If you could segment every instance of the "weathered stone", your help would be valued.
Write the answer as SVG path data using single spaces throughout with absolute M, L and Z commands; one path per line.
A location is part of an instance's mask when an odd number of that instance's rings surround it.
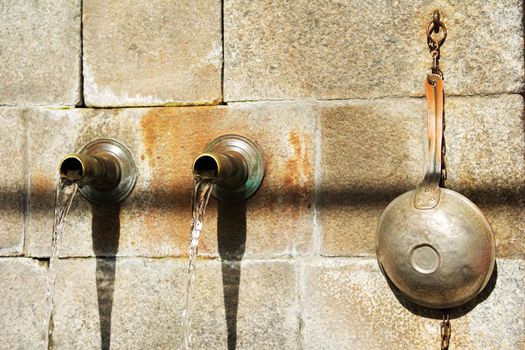
M 0 5 L 0 56 L 0 80 L 2 84 L 0 91 L 0 105 L 76 105 L 80 100 L 80 63 L 81 39 L 80 0 L 51 0 L 33 1 L 1 0 Z
M 25 182 L 27 169 L 26 142 L 26 123 L 20 110 L 9 108 L 0 108 L 0 119 L 2 123 L 0 130 L 0 159 L 2 159 L 2 164 L 0 168 L 0 204 L 1 211 L 0 222 L 0 256 L 11 255 L 18 255 L 23 252 L 24 240 L 24 222 Z
M 522 96 L 516 95 L 464 99 L 458 98 L 447 99 L 446 129 L 445 134 L 447 142 L 447 162 L 448 174 L 447 187 L 457 191 L 474 201 L 487 217 L 495 233 L 498 257 L 525 257 L 525 125 L 523 113 L 524 105 Z
M 186 295 L 187 269 L 186 260 L 122 258 L 118 259 L 62 259 L 58 278 L 52 349 L 101 348 L 101 344 L 111 345 L 111 349 L 151 349 L 178 348 L 181 338 L 181 315 Z M 287 262 L 245 262 L 238 264 L 227 263 L 221 267 L 221 263 L 217 261 L 198 261 L 192 318 L 193 348 L 200 349 L 210 348 L 223 349 L 228 348 L 228 335 L 232 344 L 235 337 L 237 349 L 293 349 L 296 339 L 296 284 L 293 266 Z
M 31 214 L 27 232 L 27 254 L 34 256 L 49 256 L 53 223 L 55 187 L 58 180 L 58 167 L 61 160 L 68 154 L 78 152 L 83 145 L 98 138 L 113 138 L 123 143 L 130 148 L 139 169 L 140 176 L 134 192 L 141 191 L 149 179 L 147 167 L 144 171 L 143 163 L 138 156 L 140 149 L 140 138 L 137 134 L 138 118 L 135 114 L 140 110 L 131 110 L 129 114 L 118 119 L 119 110 L 102 110 L 96 111 L 84 109 L 70 110 L 33 110 L 28 110 L 29 130 L 30 175 L 31 177 L 29 210 Z M 128 226 L 121 220 L 119 213 L 126 213 L 133 197 L 124 202 L 120 207 L 106 209 L 93 207 L 79 194 L 76 195 L 66 221 L 59 251 L 63 256 L 76 255 L 114 255 L 118 249 L 120 231 L 127 231 Z M 132 228 L 134 223 L 128 223 Z
M 312 239 L 311 213 L 313 172 L 313 139 L 315 120 L 309 105 L 281 103 L 258 103 L 254 104 L 237 104 L 226 107 L 212 108 L 172 108 L 148 110 L 142 119 L 141 124 L 144 141 L 144 156 L 151 165 L 151 182 L 148 193 L 142 197 L 148 203 L 153 203 L 148 207 L 148 214 L 144 221 L 145 229 L 155 246 L 160 246 L 154 241 L 163 239 L 168 234 L 169 243 L 167 252 L 158 253 L 173 255 L 186 254 L 188 237 L 190 206 L 189 196 L 192 182 L 191 168 L 193 160 L 204 150 L 206 144 L 215 138 L 225 134 L 236 133 L 246 136 L 258 144 L 264 155 L 266 174 L 260 190 L 244 204 L 228 204 L 211 200 L 207 212 L 199 250 L 204 255 L 265 257 L 302 254 L 310 251 Z
M 425 108 L 422 100 L 412 99 L 392 99 L 380 101 L 323 103 L 319 111 L 322 125 L 320 179 L 318 198 L 319 223 L 323 238 L 322 255 L 369 255 L 375 252 L 375 229 L 380 216 L 386 205 L 398 195 L 414 187 L 422 176 L 424 166 L 423 162 L 424 120 Z
M 313 247 L 312 230 L 313 170 L 315 117 L 311 105 L 296 103 L 257 103 L 253 104 L 236 104 L 226 107 L 199 107 L 109 110 L 41 111 L 32 112 L 30 127 L 30 151 L 34 154 L 46 153 L 31 161 L 31 219 L 29 233 L 29 254 L 36 256 L 47 256 L 51 240 L 53 189 L 58 163 L 64 155 L 76 150 L 86 142 L 103 137 L 109 137 L 122 141 L 132 150 L 139 169 L 139 177 L 135 190 L 119 209 L 92 209 L 83 198 L 78 197 L 74 202 L 66 224 L 60 251 L 63 256 L 177 256 L 186 255 L 189 236 L 192 177 L 191 163 L 204 150 L 206 143 L 223 134 L 236 133 L 246 136 L 258 144 L 264 155 L 266 175 L 260 190 L 245 203 L 234 204 L 220 203 L 212 199 L 207 210 L 199 251 L 203 256 L 242 257 L 274 257 L 307 254 L 311 253 Z
M 45 314 L 45 291 L 46 269 L 44 264 L 34 260 L 25 258 L 1 258 L 0 263 L 0 307 L 2 311 L 0 319 L 0 349 L 19 350 L 42 348 L 42 343 L 44 336 L 43 329 Z
M 325 259 L 311 263 L 305 268 L 302 295 L 303 349 L 365 349 L 369 350 L 418 349 L 440 348 L 440 312 L 410 306 L 406 308 L 400 302 L 406 303 L 402 296 L 394 295 L 380 271 L 375 259 L 362 259 L 340 260 Z M 498 260 L 497 281 L 492 291 L 488 289 L 475 301 L 451 313 L 452 328 L 451 349 L 522 349 L 525 345 L 523 314 L 525 303 L 524 289 L 525 263 L 521 260 Z
M 319 190 L 319 220 L 324 237 L 322 254 L 331 256 L 350 255 L 354 256 L 371 255 L 375 254 L 375 229 L 380 216 L 387 204 L 398 195 L 417 186 L 423 175 L 426 126 L 425 104 L 423 100 L 397 99 L 379 101 L 326 103 L 321 110 L 322 138 L 321 163 L 321 178 Z M 525 236 L 523 200 L 525 169 L 525 161 L 521 155 L 525 153 L 525 139 L 523 135 L 523 101 L 520 95 L 502 95 L 495 97 L 451 97 L 446 100 L 446 125 L 447 165 L 449 177 L 447 187 L 465 195 L 478 204 L 495 230 L 498 257 L 522 257 L 525 246 L 521 242 Z
M 225 51 L 224 92 L 226 101 L 302 98 L 307 97 L 327 99 L 364 98 L 391 96 L 419 96 L 423 93 L 422 82 L 432 60 L 427 46 L 426 28 L 434 8 L 440 9 L 448 29 L 448 37 L 441 51 L 441 65 L 447 80 L 448 94 L 490 94 L 508 92 L 521 92 L 523 85 L 523 55 L 522 2 L 517 0 L 493 1 L 470 0 L 455 4 L 449 1 L 405 0 L 391 3 L 354 1 L 268 1 L 233 0 L 225 2 Z
M 143 1 L 119 1 L 85 0 L 83 4 L 84 76 L 84 90 L 86 104 L 90 106 L 138 106 L 180 104 L 209 104 L 216 103 L 222 99 L 221 84 L 222 55 L 221 32 L 221 1 L 174 1 L 165 0 Z

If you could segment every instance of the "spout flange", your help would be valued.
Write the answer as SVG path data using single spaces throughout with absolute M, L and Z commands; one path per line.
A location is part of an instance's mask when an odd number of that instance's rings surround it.
M 240 161 L 244 175 L 243 180 L 239 183 L 234 185 L 217 183 L 212 192 L 212 196 L 217 199 L 223 201 L 241 201 L 246 199 L 253 195 L 260 186 L 264 176 L 264 164 L 262 154 L 260 150 L 255 143 L 243 136 L 228 134 L 219 137 L 210 142 L 203 152 L 211 154 L 223 154 Z
M 134 160 L 130 151 L 127 147 L 115 140 L 111 139 L 99 139 L 89 143 L 82 148 L 79 153 L 94 157 L 107 159 L 115 164 L 119 174 L 118 181 L 115 186 L 107 190 L 103 190 L 94 186 L 89 184 L 79 187 L 80 193 L 89 201 L 96 204 L 112 204 L 122 202 L 132 191 L 135 185 L 137 177 L 137 172 Z

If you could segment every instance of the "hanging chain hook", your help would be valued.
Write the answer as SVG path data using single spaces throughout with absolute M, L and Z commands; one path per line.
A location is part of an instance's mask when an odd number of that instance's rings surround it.
M 442 76 L 442 72 L 439 68 L 440 50 L 446 39 L 447 35 L 447 30 L 445 24 L 441 20 L 441 16 L 439 10 L 434 10 L 433 14 L 432 19 L 428 25 L 427 30 L 427 44 L 431 53 L 433 61 L 432 64 L 432 71 L 434 74 L 438 74 Z
M 427 40 L 428 46 L 431 52 L 434 51 L 439 51 L 441 47 L 444 43 L 446 39 L 447 35 L 447 29 L 445 25 L 441 20 L 441 16 L 439 10 L 434 10 L 432 20 L 429 24 L 427 28 Z M 441 35 L 437 35 L 440 33 L 441 31 Z
M 433 29 L 435 34 L 439 33 L 440 21 L 440 12 L 437 10 L 436 9 L 433 13 L 433 24 L 434 28 Z

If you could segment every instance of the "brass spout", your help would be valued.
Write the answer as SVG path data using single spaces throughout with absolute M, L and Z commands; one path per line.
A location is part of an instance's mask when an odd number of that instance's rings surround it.
M 62 161 L 59 168 L 59 174 L 61 178 L 65 179 L 71 183 L 76 183 L 81 187 L 86 185 L 90 185 L 95 189 L 101 191 L 108 191 L 117 186 L 120 179 L 120 170 L 117 160 L 109 154 L 100 154 L 96 156 L 92 156 L 83 154 L 72 154 L 65 157 Z
M 196 158 L 193 164 L 193 173 L 195 177 L 212 180 L 216 183 L 212 194 L 216 199 L 228 201 L 236 201 L 243 200 L 251 196 L 259 187 L 264 176 L 264 166 L 261 153 L 257 146 L 249 140 L 241 136 L 235 135 L 224 135 L 214 140 L 207 145 L 203 153 Z
M 92 142 L 83 147 L 79 153 L 67 155 L 60 163 L 59 168 L 59 176 L 69 182 L 78 184 L 79 190 L 83 196 L 91 202 L 98 204 L 106 204 L 122 202 L 132 191 L 136 182 L 137 174 L 135 165 L 131 153 L 125 146 L 114 140 L 110 139 L 100 139 Z
M 241 154 L 237 152 L 230 151 L 226 153 L 218 153 L 214 152 L 210 153 L 204 153 L 196 158 L 193 164 L 193 174 L 204 179 L 212 180 L 218 185 L 232 188 L 240 186 L 246 181 L 248 171 L 247 166 Z

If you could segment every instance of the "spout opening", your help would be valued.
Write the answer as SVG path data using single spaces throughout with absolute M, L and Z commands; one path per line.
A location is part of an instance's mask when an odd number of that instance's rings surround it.
M 196 159 L 193 166 L 193 174 L 202 178 L 207 179 L 216 179 L 218 176 L 220 168 L 219 162 L 216 158 L 209 154 L 203 154 Z
M 85 170 L 83 162 L 79 158 L 75 156 L 67 156 L 62 162 L 59 169 L 60 177 L 66 179 L 71 182 L 77 182 L 81 180 L 85 175 Z

